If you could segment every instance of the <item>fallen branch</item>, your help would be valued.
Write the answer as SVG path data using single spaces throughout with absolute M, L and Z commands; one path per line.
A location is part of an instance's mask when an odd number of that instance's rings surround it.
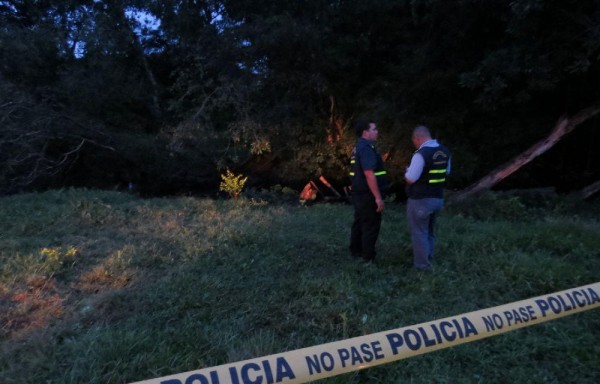
M 580 198 L 584 200 L 592 196 L 600 191 L 600 180 L 599 180 L 587 186 L 575 193 Z
M 551 148 L 566 135 L 574 130 L 578 125 L 600 113 L 600 101 L 593 106 L 582 110 L 571 117 L 561 117 L 551 132 L 545 139 L 538 142 L 528 149 L 501 166 L 497 168 L 475 183 L 452 196 L 450 201 L 455 202 L 460 202 L 477 194 L 489 189 L 525 165 Z

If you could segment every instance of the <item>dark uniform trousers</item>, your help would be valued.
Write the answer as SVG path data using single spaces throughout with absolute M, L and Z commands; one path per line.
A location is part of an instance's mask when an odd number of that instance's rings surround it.
M 354 209 L 354 220 L 351 229 L 351 233 L 350 250 L 352 255 L 356 257 L 361 257 L 367 261 L 373 261 L 375 258 L 375 244 L 380 230 L 382 213 L 376 212 L 377 207 L 374 196 L 368 191 L 363 193 L 353 193 L 352 198 Z

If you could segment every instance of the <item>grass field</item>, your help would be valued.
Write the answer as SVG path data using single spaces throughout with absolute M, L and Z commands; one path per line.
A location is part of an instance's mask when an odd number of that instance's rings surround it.
M 411 252 L 403 204 L 387 203 L 378 245 L 378 263 L 371 267 L 351 259 L 347 250 L 352 207 L 345 204 L 318 204 L 308 207 L 282 201 L 286 196 L 231 200 L 186 197 L 147 199 L 112 191 L 59 190 L 0 198 L 0 383 L 127 383 L 232 362 L 396 328 L 473 311 L 600 281 L 600 202 L 576 202 L 563 198 L 529 199 L 489 194 L 469 204 L 447 207 L 439 220 L 437 254 L 433 273 L 424 274 L 411 270 Z M 329 383 L 600 383 L 600 312 L 593 310 L 506 334 L 321 381 Z

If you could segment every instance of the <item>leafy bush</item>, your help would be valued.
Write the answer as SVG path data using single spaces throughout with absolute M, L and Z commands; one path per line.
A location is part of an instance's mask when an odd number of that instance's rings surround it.
M 244 177 L 243 174 L 236 175 L 228 169 L 227 169 L 225 174 L 221 175 L 220 191 L 228 193 L 230 197 L 237 199 L 244 187 L 249 177 Z

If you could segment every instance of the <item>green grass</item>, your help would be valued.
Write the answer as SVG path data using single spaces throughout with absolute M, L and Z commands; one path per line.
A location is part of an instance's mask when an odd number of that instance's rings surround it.
M 378 265 L 369 267 L 350 259 L 347 250 L 352 207 L 344 204 L 319 204 L 308 207 L 254 199 L 226 200 L 193 198 L 143 199 L 116 192 L 77 190 L 61 190 L 0 198 L 0 383 L 127 383 L 232 362 L 420 323 L 600 281 L 600 203 L 559 200 L 533 206 L 521 200 L 490 195 L 468 205 L 447 207 L 439 220 L 437 253 L 434 273 L 422 274 L 411 270 L 411 252 L 403 204 L 388 203 L 378 244 Z M 600 318 L 596 309 L 514 332 L 353 373 L 327 379 L 322 383 L 600 383 Z

